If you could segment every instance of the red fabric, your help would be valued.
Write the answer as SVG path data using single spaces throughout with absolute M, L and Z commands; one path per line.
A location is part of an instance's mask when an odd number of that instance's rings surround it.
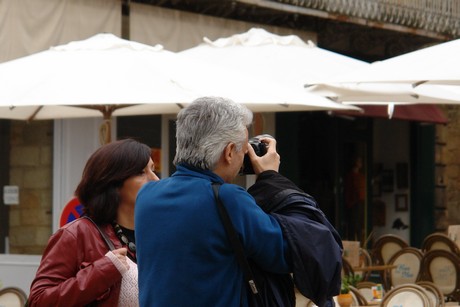
M 29 299 L 29 306 L 83 306 L 97 300 L 97 306 L 118 306 L 119 297 L 122 277 L 118 270 L 109 258 L 104 256 L 108 252 L 108 248 L 95 226 L 88 219 L 78 219 L 62 227 L 51 237 L 45 250 L 39 267 L 32 283 Z M 121 244 L 110 225 L 106 225 L 103 229 L 117 248 L 121 248 Z
M 396 119 L 423 122 L 441 124 L 445 124 L 448 122 L 447 118 L 439 106 L 426 104 L 417 104 L 415 105 L 395 105 L 392 118 Z M 385 105 L 358 105 L 365 111 L 363 113 L 356 111 L 333 111 L 333 115 L 341 115 L 357 117 L 368 117 L 389 118 L 388 113 L 388 107 Z

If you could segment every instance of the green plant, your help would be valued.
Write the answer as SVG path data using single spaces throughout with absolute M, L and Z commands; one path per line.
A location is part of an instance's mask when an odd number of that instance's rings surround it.
M 342 276 L 342 280 L 340 293 L 343 294 L 349 293 L 350 291 L 350 286 L 356 287 L 359 282 L 361 281 L 362 277 L 361 275 L 349 274 L 347 275 Z

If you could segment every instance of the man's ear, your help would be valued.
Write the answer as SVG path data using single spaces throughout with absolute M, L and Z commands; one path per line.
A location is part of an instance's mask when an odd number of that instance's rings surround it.
M 224 159 L 227 163 L 231 163 L 232 158 L 233 159 L 235 151 L 234 152 L 235 146 L 235 144 L 233 143 L 228 143 L 224 149 Z

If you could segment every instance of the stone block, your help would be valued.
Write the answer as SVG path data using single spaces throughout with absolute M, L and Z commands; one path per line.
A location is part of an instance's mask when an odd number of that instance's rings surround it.
M 50 212 L 42 209 L 38 207 L 39 208 L 29 209 L 23 209 L 20 211 L 20 215 L 21 225 L 24 226 L 51 226 L 51 223 Z
M 52 184 L 52 168 L 48 168 L 44 167 L 46 168 L 39 168 L 27 170 L 24 173 L 24 188 L 39 189 L 47 188 L 51 188 Z
M 15 167 L 14 168 L 10 168 L 10 173 L 9 184 L 12 185 L 18 185 L 19 187 L 23 186 L 24 170 L 23 168 Z
M 435 227 L 437 230 L 446 229 L 448 228 L 449 223 L 446 210 L 435 210 Z
M 23 209 L 38 208 L 40 205 L 40 197 L 39 192 L 38 190 L 22 189 L 22 192 L 20 189 L 20 207 L 23 211 Z
M 52 144 L 53 128 L 53 120 L 45 120 L 43 121 L 34 121 L 28 124 L 23 127 L 23 139 L 26 144 L 32 144 L 39 145 L 48 144 Z
M 52 190 L 50 189 L 42 189 L 40 192 L 40 207 L 43 211 L 44 210 L 48 211 L 49 214 L 51 214 L 52 206 Z
M 25 226 L 22 225 L 18 227 L 10 227 L 10 244 L 13 246 L 31 246 L 36 245 L 36 234 L 35 227 Z
M 14 167 L 15 166 L 39 166 L 40 156 L 40 148 L 36 146 L 18 146 L 11 148 L 10 161 L 10 165 Z
M 20 211 L 19 209 L 15 209 L 15 207 L 11 206 L 9 212 L 9 223 L 10 227 L 19 226 L 21 225 L 20 216 Z
M 45 166 L 52 166 L 52 160 L 53 156 L 52 151 L 52 147 L 50 146 L 44 146 L 40 147 L 40 165 Z
M 46 246 L 47 243 L 49 239 L 52 234 L 51 227 L 47 227 L 45 226 L 43 227 L 37 227 L 36 232 L 37 232 L 36 241 L 36 245 L 39 246 Z

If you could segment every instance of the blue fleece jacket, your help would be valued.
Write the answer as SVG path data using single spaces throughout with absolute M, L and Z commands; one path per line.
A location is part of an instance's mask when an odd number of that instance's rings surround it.
M 218 213 L 211 186 L 212 182 L 222 183 L 219 194 L 242 241 L 247 257 L 253 260 L 263 269 L 277 273 L 286 273 L 291 272 L 285 256 L 286 247 L 280 226 L 274 218 L 264 212 L 255 202 L 252 196 L 239 186 L 232 184 L 225 184 L 220 177 L 209 171 L 202 171 L 181 165 L 171 177 L 144 185 L 138 193 L 135 212 L 135 228 L 139 276 L 139 297 L 141 306 L 222 306 L 226 307 L 237 306 L 247 306 L 245 285 L 242 272 L 236 261 L 233 251 Z

